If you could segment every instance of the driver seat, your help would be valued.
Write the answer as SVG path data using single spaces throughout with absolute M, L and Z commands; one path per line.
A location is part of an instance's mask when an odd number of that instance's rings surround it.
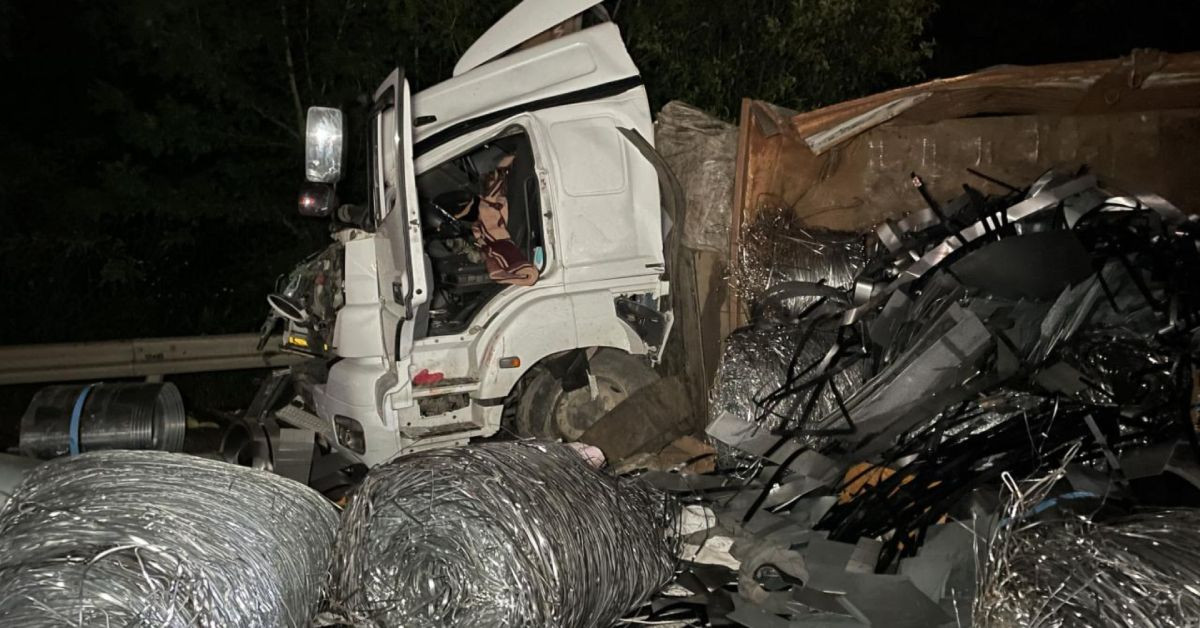
M 506 226 L 513 242 L 532 263 L 534 257 L 534 249 L 541 244 L 532 235 L 531 223 L 540 213 L 540 188 L 536 173 L 531 145 L 524 133 L 499 139 L 494 144 L 504 152 L 515 155 L 508 173 L 507 192 L 509 214 Z M 497 293 L 503 286 L 492 281 L 483 263 L 473 263 L 464 255 L 450 255 L 440 260 L 437 281 L 449 292 L 456 294 L 483 292 L 493 286 Z
M 515 156 L 509 171 L 507 199 L 509 206 L 509 217 L 506 225 L 512 240 L 532 263 L 533 251 L 537 244 L 531 237 L 531 223 L 540 213 L 540 189 L 536 173 L 531 146 L 527 137 L 522 134 L 498 141 Z

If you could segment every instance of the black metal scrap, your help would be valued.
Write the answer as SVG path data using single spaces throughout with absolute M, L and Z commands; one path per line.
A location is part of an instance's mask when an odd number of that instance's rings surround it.
M 698 502 L 712 505 L 720 523 L 711 535 L 731 537 L 744 565 L 738 595 L 705 595 L 704 625 L 850 625 L 928 625 L 970 623 L 975 550 L 968 546 L 980 525 L 993 527 L 1001 478 L 1033 476 L 1056 466 L 1070 451 L 1074 501 L 1106 503 L 1083 516 L 1100 518 L 1146 499 L 1124 467 L 1134 463 L 1138 482 L 1187 461 L 1179 453 L 1187 450 L 1200 462 L 1200 444 L 1192 427 L 1192 366 L 1200 356 L 1200 226 L 1158 198 L 1111 194 L 1093 175 L 1048 173 L 1024 189 L 974 172 L 1008 191 L 989 197 L 965 185 L 963 195 L 946 204 L 932 198 L 913 176 L 930 209 L 881 226 L 852 285 L 823 283 L 818 276 L 796 290 L 816 297 L 788 324 L 791 359 L 776 388 L 755 394 L 756 416 L 716 416 L 708 432 L 758 460 L 755 474 L 713 500 L 696 493 Z M 858 560 L 819 561 L 812 552 L 825 545 L 858 549 Z M 834 378 L 850 368 L 862 369 L 862 378 L 850 389 Z M 801 557 L 783 571 L 762 561 L 770 555 Z M 759 320 L 759 330 L 778 328 L 779 320 Z M 1170 451 L 1145 463 L 1147 449 Z M 846 286 L 841 296 L 830 291 L 829 284 Z M 830 402 L 817 413 L 818 398 Z

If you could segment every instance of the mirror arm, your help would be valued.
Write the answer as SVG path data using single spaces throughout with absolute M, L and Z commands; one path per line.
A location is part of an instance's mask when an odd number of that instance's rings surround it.
M 362 229 L 368 231 L 374 231 L 373 216 L 368 206 L 351 204 L 344 204 L 339 207 L 334 214 L 334 217 L 337 222 Z

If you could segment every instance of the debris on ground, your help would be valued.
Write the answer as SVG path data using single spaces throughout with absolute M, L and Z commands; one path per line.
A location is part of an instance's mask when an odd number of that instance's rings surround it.
M 602 417 L 579 437 L 580 441 L 600 448 L 607 459 L 617 465 L 633 456 L 657 453 L 676 439 L 690 434 L 694 431 L 692 415 L 693 410 L 684 384 L 680 377 L 672 376 L 657 380 L 635 391 Z

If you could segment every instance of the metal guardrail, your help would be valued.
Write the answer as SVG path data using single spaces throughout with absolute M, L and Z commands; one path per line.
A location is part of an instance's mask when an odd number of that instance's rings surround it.
M 152 378 L 170 374 L 236 370 L 285 366 L 303 361 L 303 357 L 279 351 L 278 337 L 267 343 L 265 351 L 257 351 L 258 334 L 232 334 L 207 336 L 141 339 L 95 342 L 29 345 L 0 346 L 0 385 L 144 377 Z

